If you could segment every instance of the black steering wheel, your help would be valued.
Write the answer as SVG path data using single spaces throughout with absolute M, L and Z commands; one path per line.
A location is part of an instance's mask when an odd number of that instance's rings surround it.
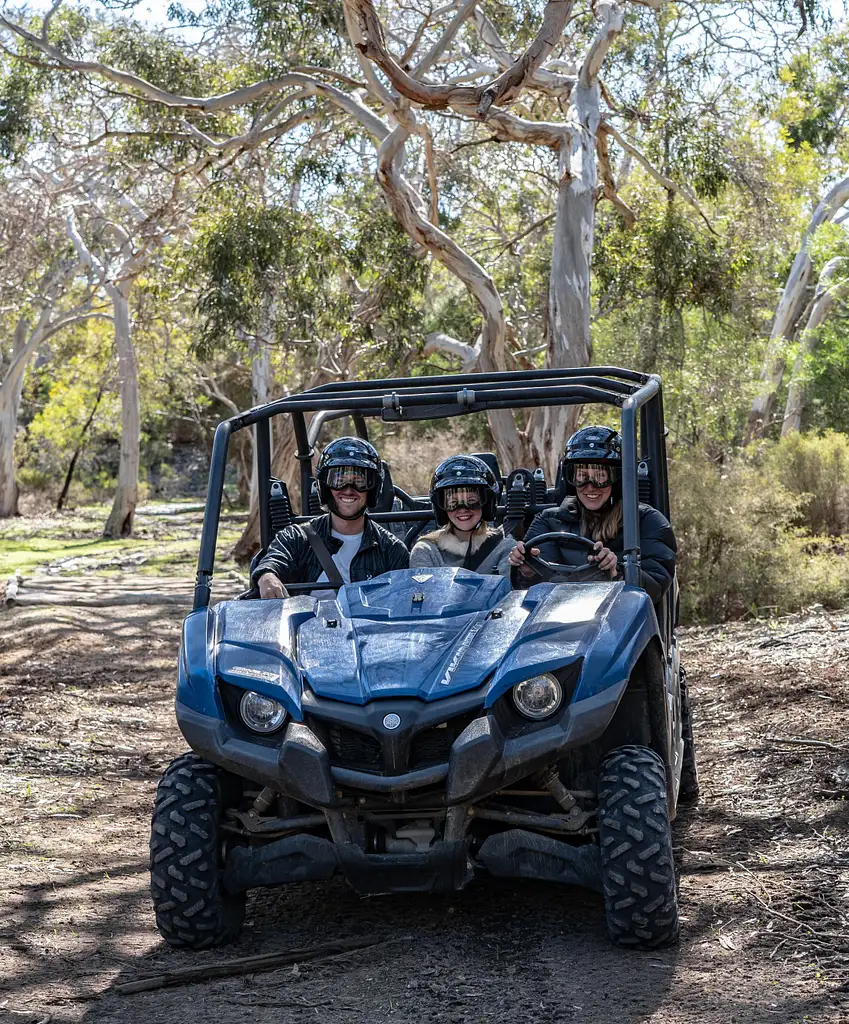
M 525 564 L 531 568 L 540 576 L 544 578 L 560 575 L 572 575 L 590 570 L 598 570 L 597 566 L 589 561 L 577 566 L 548 561 L 540 556 L 535 556 L 530 553 L 531 548 L 536 547 L 541 543 L 548 541 L 555 541 L 567 547 L 571 546 L 585 549 L 589 552 L 595 551 L 595 541 L 578 534 L 564 531 L 551 531 L 536 536 L 525 542 Z

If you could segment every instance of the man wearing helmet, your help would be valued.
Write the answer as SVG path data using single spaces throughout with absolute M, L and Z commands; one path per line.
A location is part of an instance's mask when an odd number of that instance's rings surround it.
M 474 456 L 456 455 L 445 459 L 433 473 L 430 490 L 430 498 L 438 528 L 417 541 L 410 554 L 410 565 L 415 568 L 426 566 L 456 566 L 487 574 L 501 571 L 509 576 L 506 558 L 513 545 L 512 540 L 505 538 L 502 532 L 487 525 L 493 519 L 500 488 L 493 472 L 482 460 Z
M 518 542 L 509 556 L 509 563 L 517 568 L 526 583 L 533 581 L 534 571 L 525 564 L 525 550 L 534 537 L 546 532 L 560 531 L 580 534 L 595 541 L 595 552 L 588 557 L 600 571 L 613 577 L 623 574 L 621 560 L 623 548 L 621 487 L 621 436 L 608 427 L 590 426 L 577 431 L 567 443 L 562 462 L 564 478 L 572 492 L 558 508 L 545 510 L 535 517 L 522 542 Z M 670 586 L 675 571 L 676 543 L 670 524 L 660 512 L 648 505 L 639 505 L 641 569 L 640 584 L 656 604 Z M 537 548 L 531 547 L 531 553 L 555 562 L 568 561 L 568 554 L 552 539 Z
M 309 524 L 316 537 L 311 541 L 307 532 L 296 523 L 279 532 L 251 575 L 263 599 L 288 597 L 284 583 L 332 582 L 323 568 L 315 546 L 323 544 L 343 582 L 358 582 L 391 571 L 409 567 L 409 555 L 404 543 L 367 517 L 367 509 L 374 508 L 383 478 L 383 467 L 378 453 L 370 443 L 360 438 L 342 437 L 330 442 L 321 454 L 316 471 L 321 503 L 329 511 Z

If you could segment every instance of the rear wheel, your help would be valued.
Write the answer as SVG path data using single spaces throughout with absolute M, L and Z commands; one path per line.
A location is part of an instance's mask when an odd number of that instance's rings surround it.
M 152 820 L 150 850 L 151 890 L 158 930 L 167 943 L 174 947 L 204 949 L 234 940 L 240 932 L 245 912 L 246 894 L 229 894 L 222 883 L 226 837 L 220 826 L 224 810 L 238 801 L 238 779 L 216 766 L 189 752 L 171 763 L 159 783 Z
M 646 747 L 623 746 L 609 753 L 602 763 L 599 780 L 599 834 L 602 876 L 608 932 L 617 945 L 640 949 L 660 948 L 676 942 L 679 928 L 677 897 L 664 763 L 655 752 Z

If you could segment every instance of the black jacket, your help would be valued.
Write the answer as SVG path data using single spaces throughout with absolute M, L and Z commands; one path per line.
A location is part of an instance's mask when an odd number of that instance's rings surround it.
M 278 533 L 251 574 L 254 585 L 264 573 L 273 572 L 284 584 L 316 582 L 323 570 L 302 528 L 294 523 Z M 361 582 L 391 570 L 409 568 L 409 553 L 403 542 L 366 516 L 362 542 L 351 563 L 351 582 Z M 312 520 L 313 529 L 324 541 L 332 556 L 343 546 L 332 534 L 330 513 Z
M 641 570 L 640 584 L 646 591 L 654 603 L 659 601 L 671 584 L 675 568 L 677 544 L 672 529 L 665 516 L 651 506 L 639 504 L 640 528 Z M 532 546 L 533 537 L 544 533 L 558 530 L 581 534 L 581 514 L 576 497 L 568 497 L 559 508 L 545 510 L 536 516 L 523 539 L 526 547 Z M 555 541 L 548 541 L 540 545 L 541 556 L 549 561 L 575 563 L 574 553 L 563 551 Z M 605 545 L 618 556 L 620 577 L 623 572 L 622 560 L 623 546 L 622 531 Z M 580 562 L 585 560 L 581 551 Z

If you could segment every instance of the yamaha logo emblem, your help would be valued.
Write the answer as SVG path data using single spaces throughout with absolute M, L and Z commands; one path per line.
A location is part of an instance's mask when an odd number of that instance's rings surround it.
M 386 729 L 391 731 L 396 729 L 400 726 L 401 722 L 400 716 L 394 713 L 389 713 L 383 719 L 383 725 Z

